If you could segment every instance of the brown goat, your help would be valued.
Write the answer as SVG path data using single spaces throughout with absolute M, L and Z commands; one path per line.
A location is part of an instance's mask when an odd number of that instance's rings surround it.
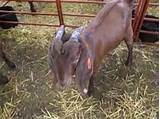
M 49 60 L 51 68 L 55 74 L 55 77 L 58 82 L 63 86 L 70 83 L 73 74 L 76 74 L 76 78 L 80 87 L 80 90 L 83 95 L 90 95 L 93 89 L 93 82 L 98 69 L 101 62 L 104 56 L 119 45 L 121 41 L 125 41 L 129 50 L 126 65 L 131 64 L 132 60 L 133 37 L 132 24 L 131 26 L 132 20 L 132 6 L 133 0 L 115 0 L 108 3 L 106 3 L 106 4 L 97 15 L 89 25 L 82 30 L 81 29 L 79 41 L 75 40 L 77 38 L 78 40 L 78 37 L 71 37 L 68 41 L 64 43 L 61 41 L 61 37 L 57 37 L 59 36 L 63 36 L 63 32 L 58 33 L 56 37 L 56 38 L 53 42 L 49 51 Z

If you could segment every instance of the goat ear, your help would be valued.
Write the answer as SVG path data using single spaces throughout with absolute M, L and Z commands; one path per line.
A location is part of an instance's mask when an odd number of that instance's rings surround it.
M 80 49 L 81 49 L 84 54 L 85 52 L 85 58 L 86 56 L 85 61 L 85 65 L 86 65 L 88 70 L 93 70 L 93 61 L 92 54 L 90 50 L 86 45 L 82 44 L 80 45 Z

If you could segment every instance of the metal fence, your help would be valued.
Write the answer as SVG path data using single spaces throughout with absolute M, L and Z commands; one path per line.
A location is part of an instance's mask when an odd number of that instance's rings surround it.
M 146 14 L 148 8 L 153 6 L 158 7 L 159 7 L 159 4 L 157 3 L 150 3 L 149 4 L 150 0 L 139 0 L 138 3 L 138 5 L 136 11 L 135 19 L 133 24 L 134 38 L 137 39 L 139 35 L 140 32 L 148 34 L 152 34 L 157 35 L 160 33 L 158 32 L 154 32 L 142 30 L 141 29 L 144 19 L 146 21 L 155 22 L 159 22 L 159 19 L 149 18 L 145 18 L 145 14 Z
M 85 4 L 105 4 L 105 2 L 101 1 L 89 1 L 71 0 L 19 0 L 22 2 L 44 2 L 54 4 L 52 3 L 56 4 L 57 9 L 57 13 L 38 12 L 34 12 L 18 11 L 8 11 L 0 10 L 1 13 L 14 13 L 18 14 L 33 15 L 42 15 L 51 16 L 55 16 L 59 18 L 59 24 L 50 24 L 38 23 L 34 23 L 18 22 L 19 23 L 19 24 L 28 25 L 48 26 L 53 27 L 59 27 L 61 25 L 65 25 L 67 27 L 73 27 L 71 28 L 79 27 L 73 24 L 65 24 L 64 17 L 64 16 L 79 17 L 95 17 L 95 15 L 85 14 L 79 14 L 63 13 L 62 10 L 63 6 L 61 5 L 64 3 L 71 3 L 80 4 L 78 3 Z M 142 26 L 144 20 L 153 22 L 159 22 L 159 20 L 151 18 L 145 18 L 145 16 L 146 12 L 149 7 L 159 7 L 159 4 L 157 3 L 152 3 L 148 2 L 151 0 L 138 0 L 135 4 L 136 7 L 137 5 L 136 10 L 135 17 L 133 19 L 133 24 L 134 38 L 137 39 L 139 35 L 140 32 L 148 34 L 154 34 L 156 35 L 160 33 L 158 32 L 154 32 L 141 30 L 141 26 Z M 9 21 L 0 21 L 0 23 L 17 23 L 17 22 Z M 3 2 L 8 1 L 6 0 L 2 0 Z M 11 1 L 18 1 L 16 0 L 8 0 Z

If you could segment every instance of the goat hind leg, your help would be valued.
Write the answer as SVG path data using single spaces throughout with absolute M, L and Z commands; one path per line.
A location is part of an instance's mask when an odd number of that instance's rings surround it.
M 127 59 L 125 63 L 126 66 L 131 66 L 132 64 L 132 57 L 133 43 L 133 34 L 132 25 L 131 22 L 127 30 L 127 34 L 125 38 L 125 42 L 127 46 L 128 50 L 128 55 Z
M 131 66 L 132 64 L 132 52 L 133 46 L 127 44 L 128 50 L 128 55 L 127 59 L 125 63 L 126 66 Z

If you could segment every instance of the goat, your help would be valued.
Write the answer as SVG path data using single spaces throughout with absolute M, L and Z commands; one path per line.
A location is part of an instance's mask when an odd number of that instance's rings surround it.
M 128 51 L 128 57 L 125 64 L 131 66 L 132 60 L 133 39 L 132 22 L 132 8 L 134 0 L 114 0 L 104 6 L 90 24 L 84 28 L 76 29 L 69 38 L 66 42 L 62 42 L 64 31 L 63 27 L 61 27 L 55 38 L 52 43 L 49 49 L 49 66 L 51 67 L 52 71 L 55 75 L 55 81 L 63 87 L 70 84 L 74 73 L 78 82 L 80 92 L 85 96 L 89 95 L 90 96 L 93 91 L 94 83 L 93 83 L 100 64 L 104 56 L 119 45 L 123 39 L 127 45 Z
M 32 12 L 36 12 L 35 6 L 34 6 L 33 2 L 29 1 L 28 3 L 30 7 L 30 11 Z M 8 1 L 6 2 L 1 6 L 3 7 L 7 5 L 10 1 Z
M 4 13 L 0 12 L 0 21 L 9 21 L 18 22 L 18 20 L 16 14 L 12 13 Z M 13 28 L 19 24 L 17 23 L 0 23 L 0 27 L 3 29 L 9 29 L 13 27 Z M 4 7 L 0 7 L 0 10 L 13 11 L 15 10 L 10 6 L 2 6 Z

